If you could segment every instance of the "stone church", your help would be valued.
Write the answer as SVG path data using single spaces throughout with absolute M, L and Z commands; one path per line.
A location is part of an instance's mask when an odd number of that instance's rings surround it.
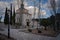
M 28 10 L 24 8 L 24 5 L 22 0 L 21 7 L 20 8 L 16 10 L 16 14 L 15 19 L 16 20 L 15 23 L 19 24 L 21 26 L 27 26 L 28 21 L 30 23 L 32 19 L 31 20 L 32 15 L 28 13 Z

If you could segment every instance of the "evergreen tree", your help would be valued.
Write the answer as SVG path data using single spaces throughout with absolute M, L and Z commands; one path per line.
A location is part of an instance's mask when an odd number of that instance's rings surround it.
M 7 7 L 5 11 L 4 23 L 4 24 L 8 24 L 9 20 L 8 21 L 9 17 L 9 16 L 7 12 Z
M 0 17 L 0 21 L 1 23 L 2 16 Z
M 11 5 L 11 9 L 10 12 L 11 10 L 10 15 L 10 23 L 12 26 L 12 3 Z
M 45 30 L 47 30 L 47 26 L 51 25 L 51 21 L 48 19 L 41 19 L 40 23 L 42 23 L 39 25 L 43 25 L 45 28 Z
M 14 6 L 13 13 L 13 23 L 15 26 L 15 8 Z

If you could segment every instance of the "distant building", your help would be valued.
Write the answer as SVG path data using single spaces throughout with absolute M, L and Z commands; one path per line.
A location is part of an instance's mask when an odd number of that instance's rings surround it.
M 32 19 L 32 26 L 33 28 L 37 28 L 38 24 L 38 20 L 40 19 Z
M 32 15 L 28 13 L 28 10 L 24 8 L 24 5 L 22 1 L 21 5 L 21 9 L 20 7 L 17 11 L 16 9 L 16 15 L 15 19 L 16 21 L 14 22 L 22 26 L 26 26 L 29 21 L 30 24 Z

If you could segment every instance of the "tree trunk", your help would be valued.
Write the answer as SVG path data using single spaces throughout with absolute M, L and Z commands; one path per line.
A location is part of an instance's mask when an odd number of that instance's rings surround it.
M 46 25 L 44 30 L 47 30 Z

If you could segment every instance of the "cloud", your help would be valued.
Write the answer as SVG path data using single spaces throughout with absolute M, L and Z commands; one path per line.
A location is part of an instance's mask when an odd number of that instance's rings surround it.
M 5 8 L 8 7 L 9 9 L 9 3 L 8 2 L 4 2 L 0 1 L 0 14 L 3 14 L 5 12 Z
M 59 9 L 60 7 L 60 0 L 55 0 L 56 4 L 56 9 Z M 47 5 L 48 3 L 48 8 L 52 9 L 50 2 L 50 1 L 54 1 L 52 0 L 48 0 L 48 1 Z
M 16 11 L 19 7 L 20 8 L 21 1 L 15 0 L 11 1 L 9 4 L 9 2 L 6 2 L 0 1 L 0 9 L 1 11 L 0 12 L 4 14 L 5 10 L 6 7 L 10 8 L 10 3 L 12 3 L 14 7 L 15 6 Z M 25 0 L 24 5 L 24 6 L 28 11 L 29 9 L 29 13 L 32 14 L 32 19 L 34 15 L 34 7 L 35 6 L 27 6 L 29 5 Z M 36 9 L 36 13 L 35 18 L 38 18 L 38 10 L 39 12 L 38 7 L 35 7 Z M 44 15 L 46 15 L 46 11 L 44 10 L 42 10 L 41 14 Z M 43 4 L 43 6 L 41 5 L 43 8 L 47 8 L 47 4 Z M 18 7 L 18 5 L 19 5 L 19 6 Z
M 41 13 L 41 15 L 44 15 L 42 16 L 46 15 L 46 11 L 44 10 L 42 10 Z
M 56 3 L 57 7 L 60 8 L 60 0 L 57 0 Z
M 10 3 L 2 1 L 0 1 L 0 16 L 2 16 L 2 20 L 0 21 L 4 21 L 4 16 L 6 7 L 10 8 Z
M 31 15 L 32 13 L 32 19 L 34 16 L 34 6 L 29 6 L 25 8 L 30 11 L 29 12 Z M 38 9 L 39 8 L 35 7 L 36 8 L 35 17 L 36 19 L 38 16 Z
M 32 19 L 34 16 L 34 6 L 30 6 L 25 8 L 28 9 L 30 14 L 32 14 Z M 36 11 L 35 9 L 35 18 L 38 18 L 39 15 L 38 16 L 39 9 L 38 7 L 35 7 Z M 40 13 L 39 14 L 45 16 L 46 15 L 46 11 L 44 10 L 40 10 Z

